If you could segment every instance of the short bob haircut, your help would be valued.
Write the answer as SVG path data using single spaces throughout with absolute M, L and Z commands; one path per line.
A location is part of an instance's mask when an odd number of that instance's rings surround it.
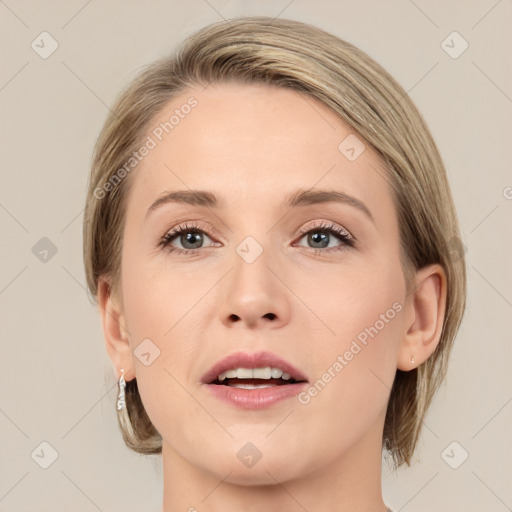
M 466 266 L 457 218 L 444 165 L 432 136 L 423 118 L 407 94 L 388 72 L 357 47 L 316 27 L 297 21 L 258 16 L 236 18 L 206 26 L 187 38 L 173 54 L 144 68 L 118 98 L 106 120 L 95 147 L 88 187 L 83 227 L 85 272 L 90 293 L 97 301 L 98 281 L 101 276 L 107 280 L 111 293 L 122 301 L 120 271 L 126 200 L 135 173 L 126 173 L 126 163 L 147 137 L 150 122 L 174 98 L 188 86 L 235 81 L 242 83 L 260 82 L 291 89 L 317 99 L 334 111 L 359 136 L 375 149 L 386 168 L 399 221 L 401 262 L 409 294 L 413 291 L 415 270 L 436 262 L 444 268 L 447 279 L 447 298 L 445 315 L 439 344 L 429 359 L 411 372 L 397 370 L 388 405 L 383 434 L 383 448 L 391 455 L 395 469 L 404 463 L 410 465 L 425 414 L 437 389 L 445 377 L 450 351 L 464 314 L 466 299 Z M 162 453 L 162 438 L 147 416 L 134 378 L 126 386 L 126 409 L 117 415 L 125 444 L 134 451 L 145 454 Z

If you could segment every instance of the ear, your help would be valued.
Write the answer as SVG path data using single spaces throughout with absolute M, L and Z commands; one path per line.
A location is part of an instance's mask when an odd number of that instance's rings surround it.
M 406 302 L 405 316 L 406 320 L 406 332 L 399 346 L 397 366 L 399 370 L 409 371 L 417 367 L 427 360 L 435 350 L 439 343 L 445 315 L 447 287 L 446 276 L 443 267 L 438 264 L 433 264 L 416 271 L 416 283 Z
M 115 368 L 117 379 L 121 374 L 121 369 L 124 369 L 125 380 L 128 381 L 135 377 L 135 369 L 133 361 L 132 352 L 129 344 L 128 333 L 126 328 L 124 315 L 121 307 L 112 292 L 112 288 L 107 278 L 103 277 L 99 277 L 97 299 L 101 319 L 107 352 Z

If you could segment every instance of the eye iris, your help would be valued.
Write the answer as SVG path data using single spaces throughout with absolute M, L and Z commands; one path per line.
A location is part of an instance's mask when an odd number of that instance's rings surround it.
M 316 232 L 309 235 L 308 236 L 308 241 L 312 241 L 314 244 L 318 243 L 322 243 L 321 247 L 323 248 L 328 246 L 328 239 L 327 241 L 328 235 L 324 232 Z
M 190 243 L 194 244 L 194 240 L 198 246 L 200 246 L 202 242 L 202 234 L 196 231 L 190 231 L 180 237 L 181 239 L 182 244 L 187 248 L 199 248 L 195 246 L 193 247 L 187 247 L 184 241 L 187 243 L 192 242 Z

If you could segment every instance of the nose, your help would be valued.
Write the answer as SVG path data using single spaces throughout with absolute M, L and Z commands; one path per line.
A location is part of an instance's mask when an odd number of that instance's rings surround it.
M 289 322 L 290 312 L 290 297 L 291 293 L 285 285 L 286 280 L 284 276 L 280 276 L 278 271 L 270 266 L 264 251 L 254 262 L 248 263 L 237 256 L 234 262 L 234 267 L 227 277 L 219 309 L 222 321 L 229 329 L 236 325 L 250 329 L 265 328 L 273 329 L 282 327 Z

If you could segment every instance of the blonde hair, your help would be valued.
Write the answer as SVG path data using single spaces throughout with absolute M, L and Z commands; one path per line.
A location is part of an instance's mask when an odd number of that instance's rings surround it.
M 132 173 L 112 185 L 112 180 L 147 135 L 149 121 L 176 96 L 190 85 L 235 80 L 241 82 L 261 82 L 302 92 L 324 103 L 376 150 L 387 170 L 399 220 L 402 262 L 409 292 L 412 291 L 414 271 L 433 263 L 439 263 L 445 269 L 448 290 L 444 321 L 438 347 L 430 358 L 416 369 L 408 372 L 397 370 L 388 405 L 383 436 L 383 447 L 389 452 L 396 467 L 410 461 L 420 433 L 422 422 L 433 396 L 446 374 L 449 354 L 464 313 L 466 297 L 466 269 L 458 223 L 444 166 L 435 143 L 420 113 L 402 88 L 383 68 L 357 47 L 316 27 L 297 21 L 264 17 L 243 17 L 209 25 L 188 37 L 173 55 L 155 62 L 144 69 L 119 97 L 105 123 L 95 147 L 84 216 L 84 259 L 88 289 L 96 298 L 100 276 L 108 277 L 113 295 L 120 290 L 120 262 L 126 198 L 132 181 Z M 133 378 L 126 386 L 126 413 L 118 416 L 125 443 L 137 453 L 161 453 L 161 437 L 148 418 Z

